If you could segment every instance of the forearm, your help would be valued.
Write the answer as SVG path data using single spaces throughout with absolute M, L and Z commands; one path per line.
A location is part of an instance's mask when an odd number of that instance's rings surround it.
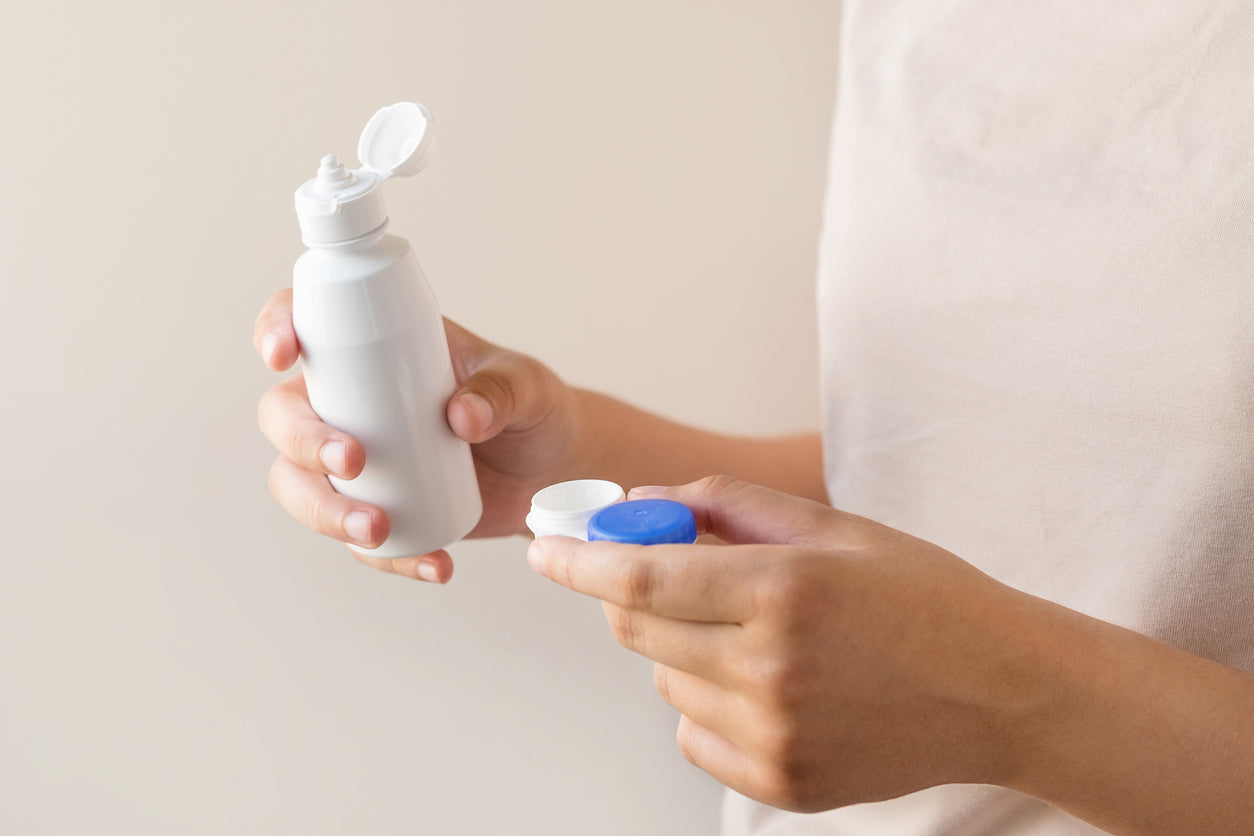
M 1043 698 L 1020 737 L 1029 743 L 1014 787 L 1045 800 L 1115 834 L 1209 834 L 1248 832 L 1254 828 L 1254 677 L 1114 626 L 1040 601 L 1038 627 L 1028 640 L 1037 659 Z
M 771 438 L 754 438 L 726 435 L 690 427 L 650 413 L 604 395 L 584 390 L 575 390 L 579 403 L 580 424 L 577 459 L 589 475 L 612 480 L 627 487 L 642 485 L 671 485 L 687 483 L 704 476 L 724 473 L 787 493 L 827 502 L 823 478 L 821 439 L 817 433 Z

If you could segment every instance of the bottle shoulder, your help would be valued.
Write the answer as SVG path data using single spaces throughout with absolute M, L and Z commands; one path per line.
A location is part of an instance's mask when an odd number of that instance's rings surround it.
M 356 346 L 416 331 L 429 332 L 440 325 L 438 301 L 408 243 L 396 236 L 386 236 L 349 249 L 313 248 L 298 259 L 293 272 L 293 321 L 302 344 Z
M 294 281 L 334 282 L 359 280 L 386 270 L 407 259 L 413 259 L 412 248 L 406 240 L 398 236 L 385 234 L 371 240 L 355 244 L 332 247 L 312 247 L 299 256 L 294 267 Z

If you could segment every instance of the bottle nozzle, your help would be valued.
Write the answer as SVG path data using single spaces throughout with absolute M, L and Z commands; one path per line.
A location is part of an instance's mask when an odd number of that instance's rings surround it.
M 341 162 L 335 154 L 323 156 L 315 180 L 319 192 L 331 194 L 344 188 L 356 182 L 356 178 Z

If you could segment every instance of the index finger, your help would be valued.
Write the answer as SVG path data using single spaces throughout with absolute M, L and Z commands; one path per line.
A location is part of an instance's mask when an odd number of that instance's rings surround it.
M 571 589 L 623 607 L 677 619 L 707 622 L 741 623 L 751 618 L 755 612 L 754 579 L 756 562 L 748 558 L 753 547 L 706 545 L 631 545 L 606 541 L 584 542 L 570 537 L 549 536 L 536 539 L 528 549 L 528 559 L 534 569 L 552 580 Z
M 296 362 L 299 352 L 298 342 L 292 320 L 292 289 L 284 289 L 276 293 L 269 298 L 255 321 L 254 332 L 254 345 L 265 363 L 275 371 L 283 371 L 289 368 Z

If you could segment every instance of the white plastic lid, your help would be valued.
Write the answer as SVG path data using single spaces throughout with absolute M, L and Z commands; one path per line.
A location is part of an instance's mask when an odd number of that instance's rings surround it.
M 435 148 L 432 115 L 422 104 L 398 103 L 379 109 L 367 123 L 359 139 L 358 154 L 363 168 L 348 171 L 334 154 L 323 157 L 316 176 L 303 184 L 295 193 L 295 205 L 303 240 L 307 245 L 332 244 L 351 240 L 383 228 L 389 219 L 378 186 L 391 176 L 411 176 L 427 165 Z
M 527 526 L 536 536 L 561 535 L 587 540 L 588 522 L 598 511 L 625 500 L 625 493 L 622 487 L 613 482 L 590 479 L 584 479 L 559 483 L 545 488 L 535 494 L 532 499 L 531 510 L 526 519 Z
M 392 176 L 410 176 L 419 172 L 428 164 L 435 148 L 435 138 L 431 127 L 433 120 L 427 108 L 421 104 L 402 102 L 379 109 L 367 123 L 360 136 L 357 151 L 359 159 L 365 168 L 379 174 L 382 180 Z

